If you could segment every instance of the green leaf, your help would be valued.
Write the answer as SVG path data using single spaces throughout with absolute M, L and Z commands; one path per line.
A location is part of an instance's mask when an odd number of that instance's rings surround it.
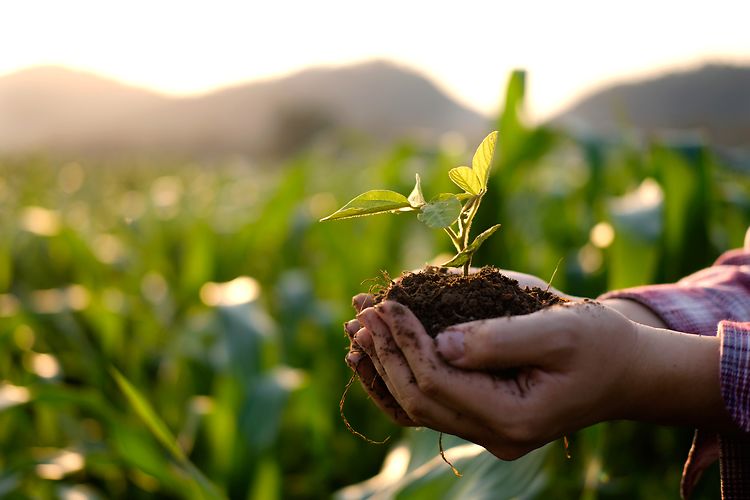
M 463 476 L 458 480 L 437 452 L 438 433 L 429 429 L 412 430 L 405 432 L 405 438 L 392 449 L 385 463 L 396 457 L 402 460 L 408 460 L 408 466 L 401 471 L 389 470 L 371 479 L 336 492 L 333 498 L 340 500 L 348 498 L 369 499 L 382 498 L 418 500 L 456 500 L 469 498 L 475 500 L 502 500 L 542 498 L 541 494 L 550 481 L 550 475 L 546 467 L 550 453 L 555 449 L 555 445 L 548 445 L 510 462 L 500 460 L 479 446 L 452 436 L 444 435 L 446 457 L 461 471 Z
M 334 213 L 320 220 L 322 221 L 342 219 L 372 215 L 382 213 L 401 211 L 410 211 L 414 210 L 407 198 L 401 194 L 390 190 L 371 190 L 359 195 L 350 201 L 343 207 Z
M 478 250 L 482 243 L 501 227 L 501 225 L 497 224 L 484 231 L 476 237 L 472 243 L 447 262 L 442 265 L 446 267 L 459 267 L 470 261 L 474 253 Z
M 419 174 L 416 174 L 416 181 L 415 186 L 409 196 L 408 201 L 412 207 L 417 208 L 424 206 L 426 202 L 421 189 L 421 180 Z
M 179 461 L 184 461 L 186 458 L 183 452 L 176 444 L 176 440 L 166 425 L 153 409 L 149 403 L 131 383 L 115 368 L 111 368 L 111 372 L 116 382 L 128 401 L 130 405 L 139 417 L 161 444 Z
M 474 172 L 479 180 L 482 190 L 486 190 L 487 185 L 498 135 L 498 131 L 493 131 L 484 139 L 477 149 L 472 161 L 472 168 Z
M 479 195 L 483 188 L 482 184 L 472 168 L 467 166 L 455 167 L 449 171 L 449 177 L 455 184 L 466 192 L 472 195 Z
M 137 388 L 128 381 L 117 368 L 111 367 L 110 372 L 132 408 L 153 435 L 170 453 L 175 460 L 179 463 L 194 482 L 204 498 L 226 498 L 211 481 L 207 479 L 203 473 L 195 467 L 178 445 L 176 439 L 164 422 Z
M 501 224 L 496 224 L 479 234 L 474 240 L 467 248 L 467 250 L 472 249 L 474 251 L 478 250 L 482 243 L 493 234 L 501 227 Z
M 448 193 L 444 193 L 437 196 L 424 206 L 418 215 L 418 219 L 429 227 L 434 228 L 442 228 L 447 227 L 454 223 L 458 218 L 461 212 L 462 206 L 456 195 Z
M 448 261 L 442 264 L 443 267 L 462 267 L 465 263 L 469 262 L 471 255 L 465 250 L 456 255 Z

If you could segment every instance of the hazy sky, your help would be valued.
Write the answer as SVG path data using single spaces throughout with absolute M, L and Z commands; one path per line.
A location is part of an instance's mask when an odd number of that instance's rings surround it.
M 452 1 L 332 0 L 201 1 L 133 0 L 118 2 L 102 0 L 0 1 L 0 75 L 36 64 L 61 64 L 102 73 L 124 81 L 170 93 L 194 93 L 237 82 L 283 74 L 309 65 L 346 63 L 374 57 L 387 58 L 421 70 L 458 99 L 481 111 L 492 112 L 500 101 L 501 89 L 511 68 L 522 67 L 529 71 L 530 112 L 538 118 L 551 113 L 577 96 L 610 80 L 648 75 L 664 68 L 684 68 L 709 60 L 750 63 L 750 0 L 679 1 L 675 0 L 630 0 L 622 3 L 599 0 Z

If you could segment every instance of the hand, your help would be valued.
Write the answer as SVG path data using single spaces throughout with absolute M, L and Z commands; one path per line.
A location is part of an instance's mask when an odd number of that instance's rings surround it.
M 361 347 L 355 338 L 369 338 L 370 334 L 362 326 L 358 319 L 353 319 L 345 324 L 345 329 L 350 339 L 350 347 L 346 357 L 346 361 L 350 368 L 356 372 L 363 387 L 373 401 L 391 420 L 400 425 L 409 426 L 419 425 L 406 413 L 389 391 L 386 373 L 378 359 L 377 353 L 372 349 L 367 352 Z M 579 298 L 563 293 L 549 285 L 545 280 L 532 275 L 502 269 L 502 273 L 518 281 L 520 287 L 536 287 L 549 290 L 570 300 L 580 300 Z M 373 305 L 373 295 L 361 293 L 353 297 L 352 305 L 357 313 Z M 448 272 L 461 273 L 460 269 L 450 268 Z M 470 273 L 478 273 L 478 268 L 471 267 Z
M 415 423 L 460 436 L 481 445 L 500 458 L 513 459 L 565 434 L 600 421 L 623 418 L 724 428 L 733 425 L 724 410 L 718 386 L 718 343 L 715 339 L 659 330 L 632 322 L 616 311 L 598 303 L 586 302 L 555 306 L 529 315 L 479 321 L 455 326 L 442 333 L 433 341 L 410 311 L 401 304 L 385 302 L 374 308 L 365 309 L 358 318 L 367 327 L 356 336 L 363 349 L 376 355 L 382 367 L 389 392 Z

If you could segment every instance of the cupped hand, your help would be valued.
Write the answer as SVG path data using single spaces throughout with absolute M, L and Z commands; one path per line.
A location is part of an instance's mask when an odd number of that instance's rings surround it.
M 409 308 L 390 300 L 363 310 L 357 318 L 363 327 L 357 334 L 357 341 L 375 362 L 391 397 L 413 423 L 456 435 L 481 445 L 501 459 L 513 459 L 566 434 L 603 420 L 630 419 L 673 425 L 686 425 L 723 432 L 736 432 L 737 427 L 728 414 L 721 397 L 719 374 L 719 339 L 655 328 L 632 321 L 616 310 L 596 302 L 584 300 L 550 307 L 528 315 L 490 319 L 454 325 L 432 340 Z
M 389 390 L 388 376 L 378 358 L 377 352 L 372 348 L 371 333 L 357 318 L 345 323 L 345 329 L 350 339 L 350 347 L 346 357 L 346 361 L 350 368 L 355 371 L 363 387 L 373 401 L 391 420 L 400 425 L 409 426 L 421 425 L 413 420 L 404 410 Z M 517 281 L 521 287 L 535 287 L 546 289 L 569 300 L 578 300 L 578 298 L 561 292 L 551 286 L 541 278 L 528 274 L 502 269 L 502 273 Z M 357 314 L 374 305 L 373 296 L 369 294 L 361 293 L 352 298 L 352 305 Z M 460 269 L 449 268 L 449 272 L 460 273 Z M 478 272 L 478 268 L 471 268 L 470 273 Z M 360 342 L 368 346 L 366 350 Z
M 359 322 L 367 328 L 357 334 L 359 344 L 376 358 L 390 394 L 414 423 L 459 436 L 481 445 L 499 458 L 514 459 L 567 433 L 606 419 L 618 418 L 626 413 L 621 400 L 628 391 L 628 374 L 638 349 L 638 334 L 634 323 L 615 311 L 596 303 L 572 303 L 562 306 L 554 306 L 530 315 L 477 321 L 454 326 L 432 339 L 409 309 L 398 303 L 386 301 L 359 313 Z

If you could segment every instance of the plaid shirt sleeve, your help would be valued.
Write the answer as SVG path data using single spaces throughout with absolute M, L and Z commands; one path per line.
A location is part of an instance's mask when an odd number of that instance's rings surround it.
M 748 436 L 717 436 L 704 436 L 698 431 L 683 473 L 682 494 L 688 497 L 703 469 L 720 455 L 722 498 L 750 498 L 750 229 L 745 238 L 745 248 L 731 251 L 722 255 L 712 267 L 700 271 L 672 284 L 643 286 L 607 293 L 599 298 L 621 298 L 633 300 L 653 310 L 670 329 L 698 335 L 719 335 L 721 339 L 721 389 L 726 408 L 740 429 L 746 432 Z

